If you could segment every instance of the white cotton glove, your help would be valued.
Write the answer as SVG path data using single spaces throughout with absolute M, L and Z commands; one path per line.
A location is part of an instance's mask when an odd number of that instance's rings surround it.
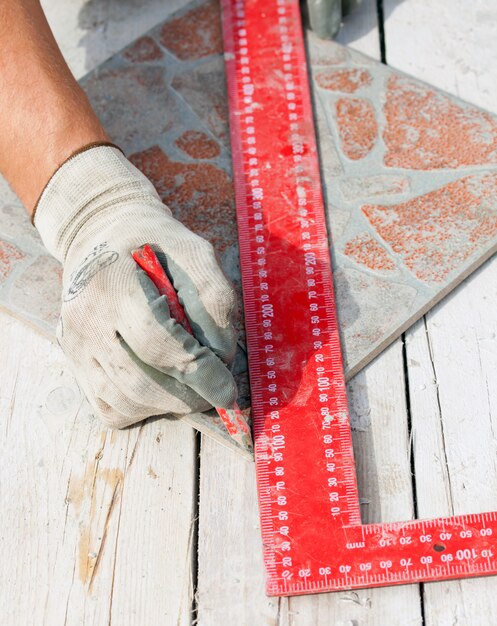
M 99 145 L 80 152 L 63 163 L 47 184 L 37 204 L 34 221 L 46 247 L 63 265 L 63 286 L 61 316 L 56 336 L 72 366 L 77 379 L 97 414 L 107 426 L 121 428 L 153 415 L 168 413 L 179 415 L 206 410 L 212 406 L 230 407 L 236 399 L 236 384 L 225 363 L 230 363 L 234 357 L 236 338 L 230 319 L 234 304 L 234 292 L 219 266 L 212 246 L 173 218 L 150 182 L 116 147 Z M 171 278 L 194 332 L 195 339 L 170 316 L 166 300 L 132 258 L 132 251 L 147 243 L 151 245 Z

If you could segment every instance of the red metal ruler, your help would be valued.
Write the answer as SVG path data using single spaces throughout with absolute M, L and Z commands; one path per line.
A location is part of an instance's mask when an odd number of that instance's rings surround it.
M 289 595 L 497 574 L 497 512 L 401 522 L 362 525 L 360 513 L 327 236 L 298 0 L 222 0 L 225 54 L 228 82 L 231 133 L 254 427 L 257 483 L 268 595 Z

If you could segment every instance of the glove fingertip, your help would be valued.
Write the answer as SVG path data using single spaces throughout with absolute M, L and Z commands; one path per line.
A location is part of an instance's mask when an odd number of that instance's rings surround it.
M 236 383 L 230 372 L 226 369 L 226 375 L 220 383 L 218 387 L 212 391 L 212 397 L 209 399 L 215 407 L 230 408 L 235 404 L 238 396 L 238 391 Z

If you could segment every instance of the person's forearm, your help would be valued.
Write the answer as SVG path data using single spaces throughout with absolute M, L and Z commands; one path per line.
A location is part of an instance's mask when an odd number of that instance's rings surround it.
M 31 212 L 47 181 L 60 164 L 78 148 L 95 141 L 110 141 L 82 90 L 72 75 L 55 41 L 38 0 L 0 0 L 0 170 L 27 208 Z

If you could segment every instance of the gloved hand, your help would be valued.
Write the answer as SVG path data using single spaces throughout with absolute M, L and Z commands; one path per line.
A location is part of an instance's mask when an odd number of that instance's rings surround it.
M 168 413 L 179 415 L 206 410 L 212 406 L 230 407 L 236 399 L 236 385 L 225 363 L 230 363 L 234 357 L 236 338 L 230 319 L 234 304 L 234 291 L 218 265 L 212 245 L 175 220 L 160 199 L 152 184 L 117 148 L 105 145 L 90 147 L 64 162 L 54 174 L 43 191 L 35 209 L 34 222 L 46 247 L 63 265 L 63 286 L 61 316 L 56 336 L 72 366 L 77 380 L 97 414 L 107 426 L 121 428 L 153 415 Z M 170 316 L 166 300 L 131 257 L 132 251 L 148 242 L 166 267 L 195 334 L 195 339 Z

